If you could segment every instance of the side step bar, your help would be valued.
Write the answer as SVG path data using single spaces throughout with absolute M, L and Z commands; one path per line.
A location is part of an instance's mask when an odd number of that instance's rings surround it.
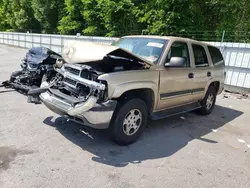
M 192 111 L 201 107 L 201 105 L 197 102 L 198 103 L 194 103 L 182 106 L 169 109 L 168 109 L 161 111 L 156 112 L 151 114 L 151 118 L 152 120 L 156 120 L 165 118 L 176 115 L 191 111 Z

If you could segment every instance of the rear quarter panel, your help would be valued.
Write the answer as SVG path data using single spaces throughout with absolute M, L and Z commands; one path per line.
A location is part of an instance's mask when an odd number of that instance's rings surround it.
M 212 61 L 212 58 L 210 53 L 208 49 L 209 46 L 211 46 L 212 45 L 208 45 L 207 44 L 208 60 L 210 61 L 212 77 L 207 84 L 206 88 L 206 92 L 208 88 L 212 82 L 220 82 L 220 86 L 217 94 L 221 94 L 224 88 L 225 74 L 225 62 L 224 60 L 214 64 Z M 212 46 L 212 47 L 216 47 L 214 46 Z
M 212 80 L 208 84 L 207 88 L 208 88 L 211 82 L 218 81 L 220 82 L 220 86 L 217 94 L 221 94 L 224 88 L 225 74 L 225 66 L 224 61 L 219 63 L 218 63 L 213 66 L 212 71 Z

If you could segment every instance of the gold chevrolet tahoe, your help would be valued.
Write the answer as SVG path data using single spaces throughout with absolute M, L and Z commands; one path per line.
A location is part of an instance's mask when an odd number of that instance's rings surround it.
M 217 95 L 222 92 L 224 85 L 224 61 L 221 52 L 216 47 L 190 39 L 174 37 L 150 36 L 127 36 L 120 39 L 111 45 L 106 45 L 87 42 L 71 41 L 64 47 L 62 54 L 64 60 L 58 60 L 55 69 L 58 73 L 56 77 L 49 82 L 42 82 L 43 93 L 41 92 L 40 97 L 44 104 L 55 113 L 65 116 L 71 120 L 98 129 L 109 129 L 110 136 L 119 144 L 130 144 L 137 140 L 143 132 L 147 124 L 147 120 L 150 118 L 154 120 L 193 110 L 199 111 L 202 115 L 207 115 L 211 113 L 214 107 Z

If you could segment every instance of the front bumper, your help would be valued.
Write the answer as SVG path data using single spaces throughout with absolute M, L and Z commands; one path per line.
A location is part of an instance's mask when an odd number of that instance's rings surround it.
M 60 115 L 66 116 L 67 117 L 72 120 L 85 125 L 91 127 L 98 129 L 104 129 L 108 128 L 113 114 L 116 107 L 117 101 L 113 100 L 110 100 L 103 103 L 97 103 L 95 97 L 89 97 L 89 99 L 85 102 L 80 102 L 76 105 L 72 105 L 78 101 L 76 101 L 70 97 L 61 96 L 62 95 L 61 93 L 59 97 L 56 92 L 47 91 L 47 92 L 41 94 L 40 97 L 44 104 L 52 111 Z

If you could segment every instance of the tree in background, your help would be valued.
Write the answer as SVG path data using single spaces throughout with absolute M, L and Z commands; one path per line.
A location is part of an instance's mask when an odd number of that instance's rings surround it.
M 85 28 L 81 31 L 86 35 L 90 35 L 95 36 L 93 35 L 99 36 L 103 36 L 107 32 L 104 25 L 102 15 L 102 8 L 100 4 L 101 0 L 82 0 L 83 6 L 83 16 L 86 23 Z
M 83 8 L 83 4 L 81 0 L 65 0 L 65 7 L 63 11 L 63 15 L 60 21 L 59 22 L 58 31 L 62 34 L 71 34 L 82 33 L 80 32 L 84 29 L 85 23 L 85 21 L 82 14 Z
M 84 7 L 83 16 L 86 22 L 86 27 L 82 32 L 87 35 L 116 36 L 120 36 L 128 34 L 137 34 L 143 29 L 142 24 L 138 22 L 136 17 L 138 9 L 137 5 L 139 1 L 137 0 L 131 1 L 133 0 L 82 0 Z
M 0 0 L 0 30 L 4 31 L 11 27 L 8 22 L 7 19 L 6 15 L 7 11 L 7 5 L 8 5 L 6 1 L 4 0 Z
M 250 7 L 249 0 L 206 0 L 202 1 L 198 0 L 0 0 L 0 30 L 5 31 L 27 31 L 49 33 L 74 34 L 79 33 L 92 36 L 118 36 L 134 34 L 178 35 L 177 36 L 188 37 L 201 40 L 220 40 L 222 35 L 222 31 L 226 29 L 226 39 L 241 41 L 250 38 L 249 34 L 250 28 Z
M 98 0 L 98 5 L 96 6 L 100 8 L 100 13 L 99 15 L 105 29 L 105 35 L 108 36 L 119 36 L 131 34 L 138 34 L 138 32 L 142 29 L 143 29 L 139 23 L 138 22 L 136 16 L 138 10 L 135 3 L 132 2 L 134 1 L 128 0 Z
M 2 27 L 8 30 L 13 31 L 22 31 L 35 30 L 39 25 L 39 23 L 34 17 L 33 9 L 31 7 L 31 2 L 28 0 L 3 0 L 1 1 L 0 14 L 0 22 L 1 20 L 0 28 Z
M 34 12 L 34 17 L 39 21 L 40 25 L 40 30 L 44 33 L 53 33 L 57 32 L 57 28 L 59 20 L 60 20 L 62 15 L 61 15 L 63 11 L 64 5 L 61 0 L 31 0 L 31 5 Z

